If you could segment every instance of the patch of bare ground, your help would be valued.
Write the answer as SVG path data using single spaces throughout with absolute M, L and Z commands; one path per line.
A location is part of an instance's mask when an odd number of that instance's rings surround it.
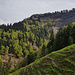
M 52 61 L 53 64 L 56 65 L 58 65 L 54 62 L 56 61 Z
M 52 61 L 52 64 L 59 66 L 60 66 L 60 63 L 56 61 Z
M 45 75 L 49 75 L 51 74 L 47 74 Z
M 3 60 L 3 62 L 8 62 L 9 58 L 10 56 L 11 58 L 11 66 L 15 67 L 23 58 L 24 57 L 15 58 L 15 55 L 11 53 L 6 55 L 1 55 L 1 57 Z
M 32 47 L 33 45 L 33 50 L 38 52 L 39 49 L 38 46 L 34 45 L 36 44 L 32 45 L 33 44 L 28 41 L 28 45 L 29 43 Z
M 52 27 L 53 31 L 54 31 L 54 35 L 56 35 L 59 29 L 59 27 Z

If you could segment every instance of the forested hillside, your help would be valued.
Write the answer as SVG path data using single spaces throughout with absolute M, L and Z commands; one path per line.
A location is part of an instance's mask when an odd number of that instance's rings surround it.
M 49 13 L 43 14 L 39 14 L 33 15 L 30 17 L 20 22 L 12 24 L 6 24 L 8 25 L 2 24 L 0 27 L 0 56 L 1 54 L 0 59 L 0 71 L 1 75 L 8 75 L 10 73 L 14 72 L 22 67 L 24 67 L 39 59 L 52 52 L 55 51 L 59 50 L 65 47 L 70 45 L 75 44 L 75 18 L 74 20 L 75 9 L 73 9 L 69 11 L 68 10 L 64 10 L 60 12 Z M 68 24 L 70 25 L 67 25 Z
M 75 8 L 71 9 L 73 10 L 68 10 L 56 11 L 52 13 L 48 13 L 40 14 L 36 14 L 31 16 L 30 19 L 35 19 L 40 22 L 41 25 L 48 25 L 48 22 L 52 22 L 54 26 L 63 27 L 65 25 L 72 24 L 70 23 L 75 22 L 75 15 L 74 17 L 75 13 Z
M 9 31 L 3 31 L 3 29 L 0 30 L 1 34 L 0 41 L 1 39 L 0 44 L 0 53 L 1 55 L 5 55 L 13 53 L 14 54 L 11 58 L 11 55 L 10 55 L 8 60 L 7 62 L 3 62 L 3 61 L 0 57 L 1 64 L 4 64 L 2 65 L 1 65 L 0 69 L 2 70 L 0 71 L 2 74 L 3 75 L 3 74 L 8 75 L 9 71 L 11 73 L 21 68 L 22 67 L 26 66 L 38 59 L 39 59 L 44 56 L 54 51 L 56 51 L 72 44 L 75 44 L 75 23 L 73 23 L 67 26 L 63 26 L 65 27 L 59 29 L 58 33 L 57 33 L 55 37 L 52 29 L 50 33 L 50 39 L 49 39 L 47 43 L 47 41 L 47 37 L 46 37 L 47 36 L 42 36 L 39 34 L 42 39 L 43 39 L 42 41 L 41 44 L 39 43 L 38 44 L 35 42 L 38 42 L 38 40 L 36 40 L 34 39 L 38 36 L 34 37 L 36 35 L 30 31 L 25 31 L 25 32 L 18 30 L 20 31 L 16 30 L 16 31 L 12 29 L 9 29 Z M 18 63 L 14 66 L 12 66 L 12 62 L 11 59 L 13 57 L 17 58 L 22 57 L 24 58 Z M 34 46 L 34 45 L 38 47 L 39 49 L 37 50 L 33 48 Z M 41 41 L 41 40 L 39 41 L 39 42 Z M 5 68 L 4 66 L 5 64 Z M 42 37 L 45 37 L 45 38 Z M 38 45 L 39 44 L 40 44 L 40 45 Z M 74 47 L 75 49 L 75 46 Z

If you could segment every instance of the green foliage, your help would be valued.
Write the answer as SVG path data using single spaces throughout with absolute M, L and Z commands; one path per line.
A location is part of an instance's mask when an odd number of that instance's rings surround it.
M 49 51 L 48 50 L 49 53 L 53 51 L 54 39 L 54 33 L 52 29 L 50 39 L 48 44 L 47 47 Z
M 26 66 L 28 63 L 27 55 L 26 57 L 22 59 L 22 61 L 18 63 L 14 70 L 17 70 L 21 68 L 22 67 Z
M 34 23 L 33 22 L 32 20 L 28 20 L 28 22 L 30 25 Z
M 73 44 L 73 39 L 70 35 L 69 40 L 69 45 Z
M 44 43 L 40 48 L 39 52 L 37 54 L 37 58 L 40 58 L 48 54 L 47 46 L 47 42 L 44 42 Z
M 74 26 L 70 25 L 69 24 L 66 28 L 60 29 L 56 36 L 55 42 L 57 43 L 55 43 L 56 45 L 55 49 L 57 50 L 72 44 L 74 43 L 74 38 L 73 40 L 74 36 L 74 33 L 73 35 L 74 31 L 73 32 L 74 27 L 73 29 Z M 58 47 L 58 45 L 59 45 L 59 46 Z
M 54 38 L 53 30 L 51 33 L 49 42 L 47 46 L 47 47 L 49 51 L 50 52 L 61 49 L 65 47 L 75 43 L 75 39 L 74 41 L 75 37 L 75 31 L 74 33 L 75 28 L 75 25 L 71 25 L 73 24 L 69 25 L 63 28 L 60 28 L 58 32 Z
M 45 39 L 49 39 L 49 32 L 48 32 L 46 27 L 41 26 L 41 27 L 36 26 L 35 28 L 35 26 L 31 26 L 31 30 L 33 34 L 34 32 L 35 37 L 34 40 L 36 41 L 34 41 L 38 47 L 42 45 L 43 42 L 45 42 Z
M 39 26 L 40 25 L 38 21 L 35 21 L 35 25 Z
M 27 33 L 28 29 L 27 24 L 24 23 L 23 25 L 24 29 L 24 31 L 26 31 Z
M 3 72 L 3 61 L 0 55 L 0 74 L 3 75 L 2 70 Z
M 9 50 L 9 47 L 7 45 L 5 49 L 5 54 L 8 54 Z
M 53 25 L 53 23 L 52 22 L 48 22 L 47 25 L 48 27 L 52 27 Z
M 25 27 L 29 27 L 26 25 L 26 23 L 23 24 L 24 26 L 25 32 L 19 31 L 21 30 L 17 31 L 18 30 L 15 31 L 11 29 L 10 29 L 6 32 L 1 30 L 0 34 L 1 33 L 0 37 L 1 35 L 0 40 L 0 54 L 5 54 L 12 53 L 16 55 L 17 57 L 21 56 L 25 56 L 29 54 L 31 51 L 33 53 L 34 52 L 32 46 L 35 45 L 39 46 L 38 45 L 40 46 L 41 45 L 43 41 L 43 37 L 41 35 L 39 39 L 39 33 L 37 37 L 36 34 L 31 31 L 28 31 L 28 29 L 25 29 Z
M 47 75 L 45 74 L 54 75 L 74 75 L 75 73 L 75 59 L 74 61 L 70 60 L 70 57 L 74 57 L 75 58 L 74 56 L 75 52 L 75 44 L 70 46 L 69 46 L 57 51 L 55 51 L 49 54 L 44 57 L 41 58 L 30 64 L 25 67 L 23 67 L 11 74 L 9 75 L 24 75 L 22 74 L 31 75 Z
M 10 60 L 12 59 L 9 58 L 8 62 L 5 63 L 4 64 L 2 59 L 0 55 L 0 75 L 8 75 L 9 74 L 9 70 L 11 67 L 11 63 Z
M 4 54 L 5 52 L 5 47 L 3 46 L 1 46 L 0 54 Z

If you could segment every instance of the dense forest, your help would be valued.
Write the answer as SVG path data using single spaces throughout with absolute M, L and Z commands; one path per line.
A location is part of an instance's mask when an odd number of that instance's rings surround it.
M 8 75 L 8 74 L 13 72 L 21 68 L 22 67 L 26 66 L 34 61 L 39 59 L 44 56 L 54 51 L 56 51 L 70 45 L 75 44 L 75 23 L 72 19 L 72 21 L 71 20 L 69 25 L 65 25 L 69 23 L 68 22 L 67 20 L 66 24 L 64 23 L 60 25 L 60 24 L 55 21 L 55 19 L 58 20 L 58 18 L 62 18 L 63 21 L 66 18 L 74 16 L 72 14 L 72 13 L 75 14 L 75 9 L 73 8 L 72 10 L 68 11 L 69 10 L 64 10 L 60 12 L 49 13 L 37 15 L 33 15 L 29 18 L 23 20 L 23 21 L 16 23 L 15 22 L 12 26 L 12 24 L 8 24 L 6 25 L 4 24 L 0 25 L 0 56 L 1 54 L 0 59 L 0 74 L 3 75 Z M 18 59 L 20 58 L 18 57 L 23 57 L 23 58 L 19 63 L 14 66 L 12 66 L 11 57 L 14 57 Z M 4 62 L 2 58 L 1 59 L 2 54 L 4 56 L 6 55 L 10 55 L 9 57 L 8 58 L 7 62 Z M 55 27 L 59 26 L 59 29 L 57 33 L 55 35 L 54 32 L 53 27 L 57 28 Z M 13 56 L 11 56 L 10 54 L 13 54 Z M 52 20 L 52 21 L 50 20 L 51 18 Z M 53 20 L 54 18 L 54 22 Z M 73 21 L 73 24 L 72 22 Z

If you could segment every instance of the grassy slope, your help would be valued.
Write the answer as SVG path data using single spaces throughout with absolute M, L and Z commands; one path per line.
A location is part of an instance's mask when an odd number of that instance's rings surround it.
M 44 57 L 43 57 L 40 59 L 34 62 L 27 66 L 22 68 L 11 74 L 9 75 L 75 75 L 75 44 L 74 44 L 70 46 L 69 46 L 57 51 L 55 51 L 49 54 Z

